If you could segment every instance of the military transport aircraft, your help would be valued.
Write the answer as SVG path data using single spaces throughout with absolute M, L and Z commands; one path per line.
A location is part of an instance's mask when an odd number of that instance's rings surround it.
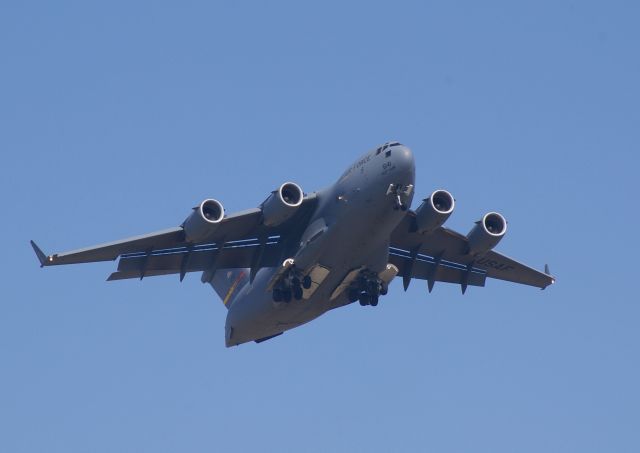
M 414 157 L 410 149 L 397 142 L 389 142 L 363 155 L 346 170 L 334 185 L 306 195 L 296 183 L 285 182 L 258 207 L 226 216 L 222 203 L 214 199 L 203 200 L 180 226 L 140 236 L 63 253 L 47 255 L 32 241 L 32 245 L 42 266 L 114 260 L 120 256 L 117 271 L 109 276 L 108 281 L 179 273 L 180 282 L 188 272 L 202 272 L 201 282 L 211 284 L 228 309 L 225 330 L 226 347 L 252 341 L 261 342 L 308 322 L 328 311 L 358 301 L 363 306 L 377 306 L 380 295 L 387 295 L 389 283 L 399 274 L 406 290 L 412 278 L 426 280 L 429 292 L 437 281 L 459 284 L 464 294 L 468 286 L 484 286 L 487 276 L 544 289 L 555 281 L 545 265 L 545 273 L 535 270 L 492 250 L 506 233 L 507 222 L 501 214 L 489 211 L 465 236 L 442 226 L 454 209 L 455 200 L 447 190 L 435 190 L 415 211 L 409 210 L 414 194 L 415 172 Z

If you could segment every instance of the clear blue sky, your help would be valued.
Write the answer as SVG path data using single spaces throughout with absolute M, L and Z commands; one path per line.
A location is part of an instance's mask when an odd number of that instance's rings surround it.
M 454 452 L 640 452 L 640 309 L 638 293 L 638 184 L 640 129 L 640 8 L 637 2 L 347 2 L 115 2 L 23 2 L 0 5 L 0 194 L 4 248 L 0 297 L 0 452 L 421 451 Z M 509 233 L 497 249 L 539 268 L 548 262 L 559 283 L 545 291 L 493 281 L 462 296 L 458 287 L 441 284 L 429 295 L 423 282 L 413 282 L 406 295 L 397 281 L 377 308 L 345 307 L 270 342 L 225 349 L 222 336 L 226 311 L 214 292 L 192 273 L 181 285 L 174 277 L 105 283 L 116 263 L 40 269 L 27 241 L 35 239 L 50 253 L 179 225 L 194 204 L 206 197 L 219 198 L 230 212 L 256 206 L 281 182 L 294 179 L 308 192 L 332 183 L 357 155 L 391 138 L 409 145 L 416 152 L 418 196 L 445 187 L 457 197 L 457 208 L 447 225 L 465 233 L 484 212 L 497 209 L 509 219 Z

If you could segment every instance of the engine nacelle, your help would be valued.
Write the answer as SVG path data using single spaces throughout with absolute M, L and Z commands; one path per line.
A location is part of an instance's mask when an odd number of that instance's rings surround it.
M 500 214 L 496 212 L 491 212 L 484 215 L 482 219 L 474 226 L 467 236 L 470 254 L 475 255 L 484 253 L 495 247 L 506 233 L 507 223 L 504 217 Z
M 416 220 L 417 232 L 422 233 L 430 232 L 441 226 L 448 218 L 454 210 L 455 205 L 455 201 L 452 195 L 447 190 L 435 190 L 431 196 L 423 201 L 416 211 Z
M 224 209 L 222 204 L 218 201 L 214 199 L 205 199 L 198 207 L 194 208 L 194 212 L 191 213 L 183 223 L 183 227 L 185 234 L 185 238 L 187 242 L 198 242 L 204 240 L 214 232 L 224 217 Z
M 261 206 L 262 210 L 264 225 L 271 227 L 279 225 L 286 221 L 295 213 L 297 209 L 302 203 L 304 195 L 302 189 L 296 184 L 292 182 L 287 182 L 283 184 L 266 199 Z

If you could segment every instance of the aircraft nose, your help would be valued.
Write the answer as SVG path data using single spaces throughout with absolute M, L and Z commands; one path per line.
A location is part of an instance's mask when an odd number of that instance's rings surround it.
M 415 180 L 415 161 L 413 153 L 410 148 L 403 146 L 398 146 L 394 151 L 393 160 L 398 172 L 402 174 L 406 180 L 407 184 L 414 184 Z

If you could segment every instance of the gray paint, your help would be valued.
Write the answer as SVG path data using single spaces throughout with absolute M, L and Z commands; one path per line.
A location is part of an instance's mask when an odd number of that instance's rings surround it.
M 484 286 L 485 278 L 491 277 L 543 288 L 555 281 L 548 273 L 538 271 L 491 250 L 481 254 L 472 253 L 466 236 L 441 226 L 427 229 L 421 228 L 414 212 L 406 209 L 414 197 L 415 173 L 414 156 L 410 149 L 398 144 L 387 144 L 364 154 L 353 163 L 332 186 L 304 197 L 294 213 L 278 211 L 277 222 L 266 221 L 261 207 L 233 214 L 215 224 L 209 233 L 200 232 L 198 242 L 190 242 L 182 227 L 59 254 L 46 255 L 32 242 L 33 247 L 42 266 L 120 259 L 117 271 L 110 276 L 109 280 L 176 274 L 182 279 L 187 272 L 202 271 L 202 281 L 212 284 L 229 309 L 225 327 L 226 346 L 230 346 L 271 337 L 310 321 L 330 310 L 350 303 L 345 292 L 331 301 L 331 295 L 353 269 L 363 269 L 373 275 L 380 273 L 390 262 L 398 268 L 406 286 L 415 278 L 427 280 L 430 291 L 436 281 L 460 284 L 463 292 L 470 286 Z M 306 275 L 318 265 L 330 270 L 310 298 L 276 303 L 270 290 L 274 283 L 283 280 L 281 264 L 287 258 L 293 258 L 300 275 Z

